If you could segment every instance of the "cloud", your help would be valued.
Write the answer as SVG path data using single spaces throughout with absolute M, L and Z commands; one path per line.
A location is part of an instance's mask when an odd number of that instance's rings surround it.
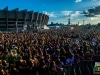
M 100 15 L 100 6 L 96 6 L 98 7 L 94 7 L 90 9 L 88 9 L 84 11 L 83 12 L 84 16 L 89 17 L 95 17 L 99 15 Z
M 80 12 L 82 11 L 62 11 L 62 14 L 67 17 L 68 16 L 70 16 L 72 18 L 77 17 L 81 15 Z
M 76 17 L 80 15 L 80 11 L 75 11 L 74 14 L 71 15 L 74 17 Z
M 55 12 L 52 12 L 48 13 L 47 11 L 43 11 L 44 14 L 49 15 L 49 17 L 58 17 L 53 13 Z
M 73 11 L 61 11 L 63 15 L 64 14 L 66 16 L 70 15 L 72 12 Z
M 76 3 L 83 1 L 81 0 L 75 0 Z
M 90 18 L 90 20 L 97 20 L 99 18 L 95 17 L 91 17 L 93 18 Z

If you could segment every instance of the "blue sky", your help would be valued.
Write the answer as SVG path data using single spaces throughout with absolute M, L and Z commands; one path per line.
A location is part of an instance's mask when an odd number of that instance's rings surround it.
M 99 19 L 100 21 L 100 16 L 96 17 L 87 17 L 82 14 L 79 13 L 82 12 L 84 10 L 95 7 L 99 5 L 100 5 L 100 0 L 0 0 L 0 9 L 2 9 L 6 7 L 7 5 L 9 9 L 9 10 L 16 9 L 14 8 L 19 8 L 19 10 L 23 10 L 26 9 L 30 11 L 31 10 L 45 13 L 45 14 L 49 15 L 50 19 L 49 18 L 49 23 L 53 22 L 56 23 L 56 22 L 61 23 L 67 24 L 67 19 L 68 19 L 67 15 L 71 15 L 71 23 L 75 24 L 78 23 L 79 20 L 80 24 L 82 24 L 82 21 L 85 20 L 85 23 L 89 23 L 89 22 L 93 24 L 95 24 L 99 22 L 100 22 Z

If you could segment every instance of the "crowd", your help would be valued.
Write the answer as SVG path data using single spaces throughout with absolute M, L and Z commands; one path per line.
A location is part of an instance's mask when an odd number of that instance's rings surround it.
M 99 29 L 89 30 L 87 29 L 83 30 L 79 29 L 75 29 L 65 28 L 65 29 L 47 30 L 39 31 L 35 32 L 17 33 L 0 33 L 0 75 L 51 75 L 56 75 L 56 74 L 58 70 L 63 71 L 63 67 L 61 66 L 67 65 L 71 65 L 78 62 L 86 60 L 92 60 L 92 57 L 95 55 L 99 55 L 100 53 L 100 34 Z

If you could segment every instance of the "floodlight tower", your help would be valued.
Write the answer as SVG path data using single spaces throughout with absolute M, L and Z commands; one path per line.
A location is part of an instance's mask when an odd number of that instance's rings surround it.
M 85 20 L 83 20 L 83 25 L 85 25 Z
M 68 25 L 70 25 L 71 24 L 70 19 L 71 15 L 67 15 L 68 19 Z

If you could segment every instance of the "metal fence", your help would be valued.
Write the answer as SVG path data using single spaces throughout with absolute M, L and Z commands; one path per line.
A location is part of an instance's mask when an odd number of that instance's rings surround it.
M 96 62 L 100 62 L 100 55 L 96 56 L 94 56 L 92 61 L 84 61 L 70 65 L 67 65 L 63 66 L 63 71 L 58 70 L 57 73 L 58 74 L 50 74 L 53 75 L 96 75 L 94 74 L 93 74 L 93 70 L 95 63 Z M 99 73 L 99 75 L 100 75 L 100 74 Z
M 58 69 L 57 73 L 52 73 L 49 75 L 93 75 L 93 71 L 94 61 L 81 61 L 83 62 L 76 63 L 72 65 L 67 65 L 63 66 L 63 71 L 59 70 Z

